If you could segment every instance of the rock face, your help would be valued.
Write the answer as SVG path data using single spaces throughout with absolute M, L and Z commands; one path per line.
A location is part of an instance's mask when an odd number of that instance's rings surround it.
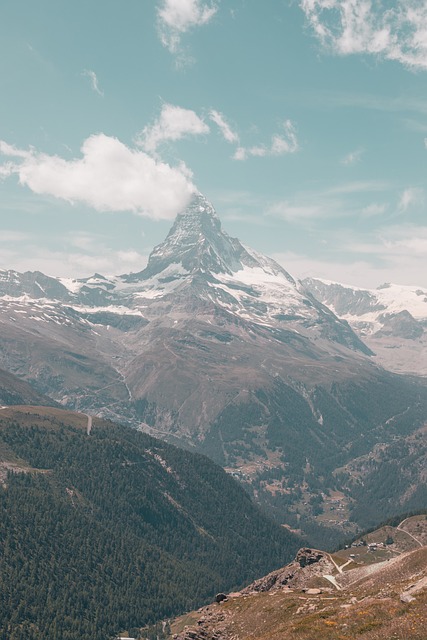
M 332 473 L 354 457 L 366 454 L 376 445 L 415 431 L 427 418 L 427 389 L 375 366 L 369 349 L 345 320 L 341 320 L 273 260 L 245 246 L 225 232 L 211 204 L 200 194 L 186 211 L 179 215 L 165 241 L 153 249 L 146 268 L 138 273 L 107 277 L 99 274 L 80 280 L 54 279 L 37 273 L 0 272 L 0 366 L 33 383 L 39 391 L 74 409 L 124 422 L 205 453 L 252 486 L 258 498 L 278 510 L 280 518 L 296 500 L 308 501 L 314 490 L 318 498 L 338 482 Z M 308 496 L 301 498 L 294 487 L 308 487 Z

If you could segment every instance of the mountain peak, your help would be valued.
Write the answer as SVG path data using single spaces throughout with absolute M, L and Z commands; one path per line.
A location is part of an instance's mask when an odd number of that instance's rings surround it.
M 202 194 L 198 193 L 184 211 L 178 214 L 172 227 L 165 240 L 154 248 L 150 255 L 147 267 L 141 272 L 132 276 L 132 280 L 145 280 L 163 272 L 174 265 L 179 265 L 180 270 L 189 274 L 196 273 L 226 273 L 230 275 L 243 268 L 242 258 L 247 252 L 237 239 L 231 238 L 222 228 L 220 220 L 213 206 Z
M 258 269 L 269 277 L 278 276 L 293 287 L 297 287 L 295 280 L 275 261 L 245 246 L 236 238 L 230 237 L 222 228 L 221 222 L 213 206 L 202 194 L 198 193 L 184 211 L 178 214 L 165 240 L 154 248 L 149 257 L 148 265 L 142 272 L 121 276 L 128 284 L 160 277 L 164 282 L 198 274 L 226 275 L 231 276 L 246 269 Z
M 213 206 L 202 193 L 196 193 L 187 208 L 177 215 L 177 220 L 184 218 L 188 219 L 193 218 L 196 225 L 198 220 L 201 222 L 210 218 L 214 218 L 219 222 L 218 216 Z

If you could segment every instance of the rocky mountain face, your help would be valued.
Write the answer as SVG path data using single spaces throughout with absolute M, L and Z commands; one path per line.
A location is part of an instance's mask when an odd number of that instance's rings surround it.
M 294 280 L 280 265 L 227 235 L 211 204 L 198 195 L 189 208 L 178 216 L 165 241 L 153 249 L 146 268 L 138 273 L 109 277 L 98 274 L 82 280 L 55 279 L 36 273 L 0 272 L 0 366 L 32 382 L 42 392 L 72 408 L 128 423 L 152 434 L 208 454 L 247 485 L 250 491 L 282 520 L 306 530 L 314 517 L 333 527 L 353 528 L 349 521 L 357 492 L 344 469 L 351 461 L 368 454 L 377 443 L 387 443 L 412 436 L 427 420 L 427 388 L 376 366 L 370 348 L 358 337 L 346 320 L 340 319 L 304 286 Z M 411 499 L 417 504 L 418 496 L 403 487 L 386 497 L 380 513 L 385 516 Z M 326 518 L 323 509 L 335 490 L 340 510 Z
M 337 283 L 308 278 L 303 281 L 303 285 L 320 301 L 331 309 L 339 317 L 347 321 L 357 334 L 374 353 L 377 362 L 392 371 L 420 376 L 427 376 L 427 290 L 420 287 L 414 287 L 385 284 L 374 290 L 365 290 Z

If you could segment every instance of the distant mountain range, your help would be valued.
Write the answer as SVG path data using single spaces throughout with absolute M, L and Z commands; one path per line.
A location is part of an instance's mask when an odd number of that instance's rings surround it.
M 366 290 L 337 283 L 308 278 L 303 281 L 303 285 L 320 301 L 327 306 L 342 319 L 347 321 L 360 338 L 369 346 L 376 355 L 376 360 L 386 368 L 399 373 L 405 373 L 421 376 L 427 376 L 427 292 L 426 288 L 385 284 L 375 290 Z
M 422 427 L 427 423 L 427 386 L 421 381 L 392 373 L 376 364 L 373 345 L 339 316 L 344 306 L 335 309 L 337 314 L 312 294 L 320 295 L 313 283 L 298 283 L 280 265 L 228 236 L 211 204 L 199 194 L 187 210 L 177 217 L 165 241 L 153 249 L 146 268 L 138 273 L 109 277 L 98 274 L 81 280 L 54 279 L 37 272 L 0 271 L 0 366 L 33 384 L 38 391 L 75 410 L 115 419 L 170 441 L 206 453 L 241 480 L 257 499 L 282 521 L 307 531 L 314 522 L 346 532 L 402 509 L 421 506 L 420 470 L 425 452 Z M 391 483 L 389 492 L 376 490 L 383 481 L 410 455 L 420 462 L 402 470 L 399 486 Z M 363 478 L 352 471 L 381 446 L 387 448 L 389 464 L 381 465 L 380 454 L 371 455 L 369 468 L 363 467 Z M 359 509 L 369 477 L 371 514 L 364 519 Z M 331 514 L 328 506 L 335 498 L 340 507 Z M 372 301 L 376 319 L 385 311 Z M 400 319 L 384 321 L 383 327 L 399 324 Z M 399 459 L 394 452 L 400 444 Z

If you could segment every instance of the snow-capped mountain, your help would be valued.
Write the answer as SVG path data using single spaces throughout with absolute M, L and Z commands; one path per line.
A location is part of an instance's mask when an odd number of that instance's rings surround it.
M 333 282 L 307 278 L 302 283 L 319 301 L 328 306 L 339 317 L 346 320 L 363 341 L 371 348 L 380 363 L 391 370 L 423 376 L 427 375 L 427 288 L 396 285 L 387 283 L 375 289 L 367 290 Z
M 165 241 L 153 249 L 146 268 L 138 273 L 106 277 L 100 274 L 78 280 L 53 278 L 37 272 L 0 271 L 0 302 L 4 309 L 39 322 L 49 322 L 69 324 L 79 319 L 96 324 L 102 313 L 115 324 L 119 320 L 111 318 L 112 313 L 122 318 L 132 316 L 142 322 L 165 315 L 163 305 L 173 298 L 176 315 L 178 302 L 187 303 L 189 292 L 192 298 L 192 313 L 197 308 L 200 313 L 213 307 L 259 326 L 280 331 L 298 326 L 298 336 L 321 337 L 363 353 L 370 353 L 345 322 L 340 320 L 306 291 L 275 261 L 243 245 L 223 231 L 218 217 L 212 205 L 200 194 L 185 212 L 179 215 Z M 169 322 L 172 316 L 170 311 L 164 321 Z
M 227 235 L 211 204 L 201 195 L 176 219 L 165 241 L 153 249 L 145 270 L 113 277 L 99 274 L 80 280 L 50 278 L 39 273 L 0 272 L 0 367 L 32 382 L 38 390 L 75 409 L 127 422 L 166 439 L 199 449 L 250 481 L 264 478 L 256 490 L 269 502 L 279 490 L 289 503 L 293 500 L 287 481 L 308 486 L 306 476 L 322 478 L 326 489 L 334 483 L 332 472 L 353 457 L 366 454 L 376 442 L 386 442 L 401 430 L 412 431 L 427 419 L 427 389 L 376 366 L 369 348 L 348 325 L 275 262 Z M 281 476 L 288 478 L 278 488 L 271 479 Z

